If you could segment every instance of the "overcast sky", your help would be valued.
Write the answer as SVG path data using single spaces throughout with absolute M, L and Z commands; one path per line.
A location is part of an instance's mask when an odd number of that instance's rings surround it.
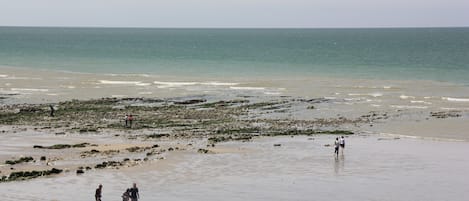
M 272 27 L 306 27 L 310 28 L 323 27 L 426 27 L 469 26 L 469 0 L 0 0 L 0 26 L 78 26 L 121 27 L 257 27 L 261 28 Z

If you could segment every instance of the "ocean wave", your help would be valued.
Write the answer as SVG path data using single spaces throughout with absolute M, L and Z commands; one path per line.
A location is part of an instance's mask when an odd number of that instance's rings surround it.
M 357 93 L 350 93 L 347 95 L 352 96 L 366 96 L 379 97 L 383 96 L 383 94 L 378 92 L 374 93 L 361 94 Z
M 442 97 L 443 100 L 454 102 L 469 102 L 469 98 L 458 98 L 446 97 Z
M 150 83 L 138 83 L 134 85 L 138 86 L 149 86 L 152 84 Z
M 150 75 L 148 74 L 106 74 L 104 75 L 110 76 L 117 77 L 115 76 L 130 77 L 138 77 L 136 76 L 141 77 L 150 77 Z
M 232 87 L 234 86 L 230 87 L 230 89 L 237 90 L 265 90 L 265 88 L 263 87 Z
M 282 93 L 278 92 L 264 92 L 265 95 L 279 95 Z
M 205 85 L 218 86 L 234 86 L 239 85 L 239 83 L 235 83 L 223 82 L 202 82 L 201 85 Z
M 423 106 L 407 105 L 392 105 L 389 107 L 400 109 L 426 109 L 429 107 L 427 106 Z
M 430 105 L 433 103 L 425 101 L 417 100 L 413 100 L 409 102 L 413 103 L 417 103 L 416 104 L 420 103 Z
M 99 80 L 99 83 L 103 84 L 120 85 L 135 85 L 143 83 L 140 81 L 120 81 L 104 80 Z
M 11 88 L 12 91 L 21 91 L 36 92 L 48 92 L 49 90 L 50 89 L 45 89 L 29 88 Z
M 234 86 L 239 85 L 239 83 L 223 82 L 212 81 L 206 82 L 173 82 L 159 81 L 155 81 L 152 83 L 159 85 L 163 85 L 171 87 L 190 86 L 197 85 L 216 86 Z
M 366 100 L 364 98 L 344 98 L 345 101 L 359 101 Z
M 4 78 L 8 77 L 8 75 L 2 74 L 0 74 L 0 78 Z
M 145 95 L 149 95 L 154 93 L 151 92 L 139 92 L 138 94 Z
M 176 86 L 174 87 L 181 86 L 190 86 L 198 84 L 198 82 L 171 82 L 157 81 L 152 82 L 157 85 Z
M 400 95 L 399 98 L 402 99 L 414 99 L 415 97 L 414 96 Z

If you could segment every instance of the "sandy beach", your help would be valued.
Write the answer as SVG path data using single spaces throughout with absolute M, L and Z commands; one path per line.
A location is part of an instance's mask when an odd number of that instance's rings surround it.
M 92 199 L 95 187 L 101 182 L 104 186 L 104 200 L 118 200 L 123 191 L 134 182 L 138 182 L 143 200 L 247 200 L 307 200 L 316 199 L 383 200 L 407 200 L 417 198 L 428 200 L 464 200 L 468 184 L 462 176 L 469 166 L 467 158 L 469 100 L 459 94 L 467 94 L 467 86 L 433 81 L 362 80 L 354 79 L 305 78 L 268 80 L 233 79 L 229 80 L 159 77 L 144 75 L 122 75 L 82 74 L 52 71 L 39 71 L 32 73 L 25 69 L 4 68 L 0 78 L 1 110 L 0 175 L 2 179 L 0 193 L 8 200 L 81 200 Z M 347 144 L 344 154 L 334 157 L 332 145 L 335 137 L 345 135 Z M 131 128 L 125 128 L 124 114 L 136 115 Z M 337 190 L 344 193 L 329 194 Z M 54 116 L 49 115 L 53 106 Z M 432 91 L 420 90 L 431 87 Z

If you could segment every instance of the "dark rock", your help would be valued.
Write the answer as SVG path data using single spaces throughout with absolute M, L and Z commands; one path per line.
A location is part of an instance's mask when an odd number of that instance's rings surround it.
M 202 99 L 192 99 L 190 100 L 181 101 L 177 102 L 174 102 L 174 104 L 182 105 L 186 105 L 195 104 L 206 102 L 208 100 Z

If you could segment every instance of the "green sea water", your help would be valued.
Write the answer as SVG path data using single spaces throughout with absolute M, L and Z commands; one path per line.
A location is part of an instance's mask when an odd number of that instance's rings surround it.
M 347 77 L 370 79 L 416 79 L 469 83 L 469 28 L 400 28 L 378 29 L 155 29 L 133 28 L 44 28 L 22 27 L 0 27 L 0 66 L 7 66 L 94 73 L 141 73 L 158 75 L 215 77 L 276 76 L 324 76 Z

